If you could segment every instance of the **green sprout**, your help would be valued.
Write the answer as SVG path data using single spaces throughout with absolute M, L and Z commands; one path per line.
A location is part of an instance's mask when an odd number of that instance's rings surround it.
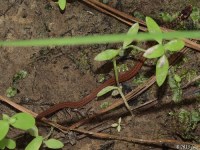
M 18 129 L 25 130 L 25 131 L 31 128 L 35 125 L 35 120 L 31 115 L 24 113 L 18 113 L 10 117 L 7 115 L 3 114 L 3 118 L 4 119 L 0 120 L 0 149 L 4 149 L 6 148 L 11 149 L 15 149 L 16 145 L 16 142 L 13 140 L 6 137 L 8 133 L 10 126 L 11 126 Z
M 14 97 L 17 93 L 17 90 L 16 85 L 20 79 L 21 80 L 24 79 L 27 75 L 28 74 L 27 71 L 23 70 L 20 70 L 20 71 L 16 73 L 13 77 L 12 82 L 12 86 L 8 88 L 7 88 L 6 92 L 6 96 L 10 98 L 10 97 Z
M 6 96 L 10 98 L 15 96 L 17 93 L 17 89 L 14 87 L 9 87 L 6 91 Z
M 147 49 L 143 55 L 145 57 L 150 59 L 153 58 L 159 58 L 156 65 L 156 81 L 159 87 L 160 86 L 165 82 L 168 72 L 169 68 L 169 64 L 168 59 L 166 56 L 166 55 L 168 51 L 172 52 L 176 52 L 180 50 L 184 47 L 185 44 L 183 40 L 179 39 L 174 39 L 170 41 L 165 44 L 163 44 L 163 39 L 161 38 L 155 37 L 155 40 L 159 43 Z M 150 17 L 146 17 L 146 21 L 149 33 L 161 33 L 161 30 L 157 23 L 151 18 Z
M 119 133 L 121 130 L 121 116 L 118 120 L 118 122 L 111 125 L 111 127 L 116 128 Z
M 0 119 L 0 149 L 4 150 L 4 149 L 8 148 L 9 149 L 14 149 L 16 148 L 16 144 L 15 140 L 8 138 L 7 137 L 10 127 L 13 127 L 17 129 L 23 130 L 27 132 L 31 135 L 35 137 L 26 147 L 25 150 L 39 150 L 40 146 L 41 148 L 42 143 L 44 143 L 46 147 L 53 149 L 59 149 L 63 147 L 64 146 L 63 143 L 58 140 L 54 139 L 48 139 L 44 138 L 38 134 L 38 129 L 35 125 L 35 118 L 33 118 L 30 114 L 24 113 L 18 113 L 10 117 L 4 113 L 1 121 Z
M 181 101 L 182 97 L 182 92 L 181 85 L 180 83 L 182 79 L 181 78 L 178 74 L 175 74 L 173 69 L 170 69 L 169 77 L 168 79 L 170 80 L 168 80 L 170 88 L 171 88 L 173 94 L 172 95 L 172 99 L 175 103 L 179 103 Z
M 23 70 L 20 70 L 20 71 L 16 73 L 13 77 L 13 83 L 16 83 L 20 80 L 24 79 L 27 75 L 28 74 L 27 71 Z
M 114 90 L 118 92 L 122 98 L 125 104 L 125 105 L 130 112 L 133 117 L 133 114 L 129 105 L 128 104 L 126 99 L 122 91 L 122 89 L 119 83 L 118 71 L 117 62 L 116 63 L 117 57 L 123 56 L 126 49 L 131 48 L 133 48 L 141 50 L 142 49 L 138 47 L 133 45 L 129 45 L 132 43 L 132 39 L 127 39 L 129 40 L 124 40 L 122 48 L 118 49 L 108 49 L 98 54 L 95 58 L 96 61 L 101 61 L 112 60 L 113 64 L 115 77 L 117 86 L 110 86 L 106 87 L 100 91 L 97 95 L 97 97 L 99 97 L 104 95 L 109 92 Z M 131 27 L 127 33 L 128 34 L 137 34 L 139 29 L 139 24 L 137 23 Z
M 179 122 L 181 125 L 181 136 L 186 139 L 193 139 L 199 142 L 199 136 L 193 135 L 192 132 L 194 132 L 198 125 L 200 121 L 200 110 L 189 110 L 191 111 L 183 109 L 182 109 L 178 112 L 177 117 L 177 118 Z

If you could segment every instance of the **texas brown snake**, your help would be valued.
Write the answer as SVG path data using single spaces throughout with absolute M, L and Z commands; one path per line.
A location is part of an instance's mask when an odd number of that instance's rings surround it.
M 40 119 L 49 115 L 55 112 L 64 108 L 80 108 L 84 106 L 91 101 L 96 98 L 98 92 L 104 88 L 110 85 L 112 85 L 116 83 L 115 78 L 113 77 L 106 81 L 94 90 L 88 95 L 80 100 L 76 102 L 63 102 L 56 104 L 53 106 L 49 108 L 41 113 L 38 114 L 37 118 Z M 119 82 L 123 82 L 128 80 L 135 76 L 141 68 L 142 67 L 145 60 L 146 59 L 142 57 L 140 61 L 135 65 L 135 67 L 125 73 L 120 75 L 119 78 Z

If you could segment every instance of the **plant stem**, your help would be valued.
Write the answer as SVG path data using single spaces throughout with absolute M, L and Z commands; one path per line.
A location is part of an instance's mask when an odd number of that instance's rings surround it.
M 121 86 L 119 84 L 118 71 L 116 61 L 115 57 L 113 60 L 113 62 L 114 70 L 116 82 L 118 87 Z
M 133 117 L 133 114 L 129 105 L 128 104 L 126 99 L 120 87 L 118 75 L 117 65 L 116 62 L 116 58 L 114 58 L 113 61 L 114 70 L 115 76 L 116 81 L 118 89 L 117 89 L 121 96 L 125 104 L 125 105 L 130 112 Z
M 130 45 L 126 47 L 126 49 L 129 48 L 136 49 L 140 51 L 145 52 L 146 50 L 134 45 Z
M 134 116 L 132 111 L 131 110 L 131 109 L 128 103 L 127 102 L 127 101 L 120 87 L 118 87 L 118 90 L 122 98 L 127 109 L 128 109 L 132 116 Z

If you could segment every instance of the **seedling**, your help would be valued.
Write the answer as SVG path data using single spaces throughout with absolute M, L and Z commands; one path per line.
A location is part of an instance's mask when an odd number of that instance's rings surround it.
M 7 115 L 3 114 L 3 118 L 4 119 L 0 120 L 0 149 L 5 149 L 7 147 L 9 149 L 15 149 L 16 145 L 16 142 L 13 140 L 6 137 L 10 127 L 13 127 L 18 129 L 25 130 L 25 131 L 35 126 L 35 120 L 31 115 L 24 113 L 18 113 L 10 117 Z
M 16 73 L 13 77 L 13 84 L 17 83 L 18 81 L 24 79 L 27 75 L 28 74 L 27 71 L 23 70 L 20 70 L 20 71 Z
M 195 109 L 191 110 L 182 109 L 178 112 L 175 112 L 173 115 L 178 122 L 175 124 L 179 126 L 178 131 L 179 134 L 182 138 L 191 140 L 192 139 L 198 141 L 196 142 L 200 142 L 199 137 L 199 136 L 194 134 L 195 131 L 200 121 L 200 110 L 196 109 L 195 111 Z
M 6 91 L 6 96 L 10 98 L 10 97 L 14 97 L 17 93 L 17 89 L 14 87 L 9 87 Z
M 40 146 L 41 148 L 42 143 L 44 143 L 46 147 L 54 149 L 59 149 L 63 147 L 64 146 L 63 143 L 58 140 L 54 139 L 48 139 L 38 135 L 38 130 L 36 126 L 35 125 L 35 119 L 30 115 L 26 113 L 18 113 L 10 117 L 4 113 L 1 121 L 0 119 L 0 149 L 4 150 L 6 148 L 11 149 L 15 149 L 16 145 L 16 144 L 15 140 L 8 138 L 7 137 L 10 127 L 13 127 L 17 129 L 23 130 L 27 132 L 31 135 L 35 137 L 27 146 L 25 149 L 26 150 L 39 150 Z
M 27 75 L 28 74 L 27 71 L 23 70 L 22 70 L 18 72 L 13 76 L 12 82 L 12 86 L 7 89 L 6 92 L 6 96 L 9 97 L 13 97 L 17 94 L 17 90 L 16 85 L 20 80 L 24 79 Z
M 111 125 L 111 127 L 116 128 L 119 133 L 121 130 L 121 116 L 118 120 L 118 123 L 115 123 Z
M 122 91 L 122 89 L 119 82 L 118 75 L 118 69 L 116 61 L 117 57 L 125 55 L 124 54 L 125 50 L 129 48 L 133 48 L 141 50 L 142 49 L 138 47 L 133 45 L 129 45 L 133 42 L 132 41 L 131 39 L 123 41 L 123 45 L 122 48 L 118 49 L 109 49 L 102 52 L 98 54 L 95 58 L 96 61 L 99 61 L 112 60 L 114 68 L 114 72 L 117 85 L 118 86 L 109 86 L 101 90 L 97 95 L 97 97 L 101 96 L 111 91 L 116 90 L 117 90 L 120 95 L 122 98 L 125 104 L 125 105 L 130 112 L 133 117 L 133 114 L 129 105 L 128 104 L 126 99 Z M 127 34 L 137 34 L 137 33 L 139 29 L 139 24 L 137 23 L 130 28 Z
M 169 67 L 169 63 L 167 58 L 166 56 L 168 51 L 172 52 L 176 52 L 182 49 L 184 46 L 185 45 L 183 41 L 179 39 L 175 39 L 170 41 L 165 44 L 163 44 L 163 40 L 164 39 L 155 37 L 155 39 L 158 43 L 158 44 L 154 46 L 147 49 L 143 56 L 150 59 L 153 58 L 159 58 L 156 65 L 156 81 L 159 87 L 160 86 L 164 83 L 164 82 L 167 76 Z M 161 29 L 160 28 L 157 24 L 152 18 L 148 17 L 146 17 L 146 21 L 149 33 L 161 33 Z
M 173 69 L 171 69 L 169 75 L 168 82 L 173 94 L 172 99 L 175 103 L 177 103 L 181 101 L 182 97 L 182 91 L 180 81 L 181 83 L 181 77 L 177 74 L 175 74 Z

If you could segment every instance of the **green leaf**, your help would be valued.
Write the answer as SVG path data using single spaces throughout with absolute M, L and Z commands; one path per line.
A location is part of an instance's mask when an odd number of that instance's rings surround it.
M 138 23 L 134 23 L 136 24 L 133 24 L 127 33 L 127 34 L 131 34 L 134 35 L 138 33 L 139 28 L 139 24 Z M 123 43 L 123 49 L 125 49 L 128 45 L 132 43 L 133 40 L 129 39 L 127 41 L 126 39 Z
M 66 0 L 58 0 L 58 4 L 61 10 L 64 10 L 66 6 Z
M 8 121 L 2 120 L 0 120 L 0 140 L 4 139 L 7 134 L 9 130 L 9 125 Z
M 15 149 L 16 145 L 16 142 L 14 140 L 10 139 L 5 139 L 5 143 L 7 148 L 10 149 Z
M 43 139 L 43 137 L 42 136 L 38 136 L 36 137 L 26 146 L 25 150 L 39 150 L 40 146 L 41 146 Z
M 0 149 L 3 150 L 5 149 L 6 145 L 6 139 L 2 139 L 1 141 L 0 139 Z
M 164 45 L 164 49 L 172 51 L 177 51 L 181 50 L 184 46 L 185 44 L 183 40 L 177 39 L 176 40 L 172 40 L 167 43 Z
M 64 147 L 64 145 L 61 141 L 54 139 L 50 139 L 46 141 L 44 141 L 44 142 L 47 147 L 53 149 L 59 149 L 63 147 Z
M 31 128 L 35 125 L 35 120 L 30 114 L 24 113 L 18 113 L 16 114 L 10 118 L 12 119 L 12 118 L 14 119 L 15 117 L 16 121 L 12 124 L 10 124 L 14 127 L 22 130 L 27 130 Z
M 118 89 L 118 87 L 114 86 L 108 86 L 104 88 L 97 94 L 97 98 L 98 97 L 102 96 L 109 92 L 113 90 Z
M 14 97 L 17 93 L 17 89 L 13 87 L 9 87 L 6 91 L 6 96 L 10 98 L 10 97 Z
M 164 48 L 161 44 L 157 44 L 159 45 L 156 45 L 147 49 L 143 55 L 144 57 L 149 58 L 156 58 L 161 56 L 164 55 Z
M 146 17 L 146 22 L 148 30 L 150 33 L 161 33 L 162 32 L 160 28 L 156 22 L 151 18 L 150 17 Z M 157 37 L 153 38 L 160 44 L 162 44 L 162 38 L 155 38 Z
M 114 58 L 119 54 L 119 50 L 111 49 L 107 49 L 109 50 L 106 50 L 98 54 L 94 59 L 94 60 L 99 61 L 101 61 L 110 60 Z
M 164 54 L 157 62 L 156 67 L 156 79 L 158 86 L 161 86 L 164 82 L 167 76 L 169 67 L 169 63 L 167 58 Z
M 38 128 L 35 126 L 34 126 L 26 131 L 32 136 L 37 137 L 39 135 L 38 132 Z

